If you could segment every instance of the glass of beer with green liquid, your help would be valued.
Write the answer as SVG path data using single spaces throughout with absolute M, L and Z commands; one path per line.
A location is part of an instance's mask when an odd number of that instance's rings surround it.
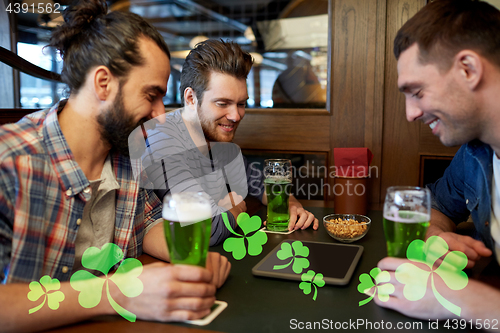
M 290 160 L 286 159 L 266 159 L 264 163 L 264 174 L 265 178 L 264 182 L 267 198 L 267 219 L 266 226 L 269 231 L 284 231 L 288 230 L 289 217 L 289 199 L 292 183 L 292 165 Z
M 383 224 L 387 247 L 388 256 L 395 257 L 406 258 L 408 245 L 414 240 L 419 239 L 424 240 L 429 223 L 431 214 L 430 191 L 426 188 L 403 186 L 394 186 L 388 188 L 383 211 Z
M 186 192 L 180 193 L 169 194 L 164 197 L 162 214 L 164 221 L 164 232 L 168 250 L 170 255 L 170 260 L 172 264 L 183 264 L 194 265 L 205 267 L 211 232 L 211 224 L 212 214 L 211 210 L 210 199 L 207 194 L 199 192 Z

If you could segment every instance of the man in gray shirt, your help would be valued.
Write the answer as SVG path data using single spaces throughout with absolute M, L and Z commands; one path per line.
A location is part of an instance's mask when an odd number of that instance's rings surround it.
M 235 43 L 218 40 L 207 40 L 197 45 L 186 58 L 181 75 L 181 95 L 185 107 L 166 115 L 165 120 L 158 116 L 156 129 L 148 131 L 146 143 L 147 148 L 142 160 L 142 166 L 146 171 L 148 181 L 155 189 L 160 198 L 169 192 L 202 191 L 211 196 L 213 217 L 211 241 L 211 246 L 220 243 L 230 235 L 221 217 L 221 213 L 228 211 L 228 220 L 234 229 L 239 213 L 247 211 L 244 199 L 248 193 L 267 204 L 262 178 L 262 172 L 256 168 L 248 165 L 238 146 L 232 143 L 237 128 L 245 113 L 246 100 L 248 99 L 246 79 L 252 65 L 252 57 Z M 304 229 L 313 223 L 315 230 L 318 226 L 318 221 L 313 214 L 305 210 L 292 195 L 290 201 L 290 220 L 289 229 Z

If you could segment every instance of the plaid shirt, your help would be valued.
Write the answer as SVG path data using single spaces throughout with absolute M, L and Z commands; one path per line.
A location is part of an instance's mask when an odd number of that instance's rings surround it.
M 45 274 L 62 281 L 69 280 L 75 257 L 75 241 L 85 204 L 91 197 L 88 180 L 76 162 L 60 128 L 56 112 L 63 109 L 64 101 L 50 109 L 30 114 L 14 124 L 10 124 L 0 127 L 0 280 L 5 283 L 38 281 Z M 141 255 L 143 237 L 154 221 L 161 217 L 161 203 L 152 190 L 140 189 L 137 181 L 133 177 L 130 159 L 120 155 L 112 155 L 113 169 L 120 187 L 116 192 L 116 213 L 114 243 L 121 248 L 126 257 L 136 257 Z

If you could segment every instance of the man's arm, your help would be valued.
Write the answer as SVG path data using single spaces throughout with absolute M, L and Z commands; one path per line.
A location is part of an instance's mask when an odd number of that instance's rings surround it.
M 459 251 L 463 253 L 467 256 L 468 260 L 467 268 L 470 268 L 474 266 L 476 261 L 483 257 L 489 257 L 493 252 L 485 246 L 483 242 L 474 239 L 468 236 L 456 234 L 455 232 L 456 228 L 455 224 L 452 220 L 442 213 L 435 209 L 432 208 L 430 225 L 426 234 L 426 238 L 433 236 L 438 236 L 442 238 L 446 241 L 449 247 L 450 251 Z
M 215 286 L 209 283 L 213 276 L 208 270 L 193 266 L 175 266 L 162 263 L 156 263 L 144 266 L 139 278 L 142 282 L 144 289 L 139 296 L 131 298 L 126 297 L 113 283 L 108 284 L 111 297 L 124 308 L 136 315 L 139 319 L 163 321 L 175 321 L 201 318 L 209 313 L 215 299 Z M 0 332 L 37 331 L 81 321 L 97 315 L 116 314 L 111 306 L 104 286 L 99 304 L 95 308 L 86 309 L 79 305 L 79 292 L 72 288 L 69 282 L 62 282 L 60 290 L 64 295 L 64 299 L 56 310 L 49 309 L 47 302 L 50 301 L 50 294 L 41 309 L 29 315 L 29 310 L 36 307 L 44 301 L 44 295 L 35 302 L 30 301 L 27 296 L 30 290 L 29 284 L 9 284 L 0 286 Z M 89 282 L 80 281 L 81 285 Z
M 402 264 L 421 265 L 423 270 L 429 270 L 426 265 L 413 262 L 406 259 L 394 258 L 383 258 L 377 265 L 381 270 L 390 272 L 391 279 L 387 282 L 394 284 L 395 290 L 390 296 L 388 301 L 382 302 L 377 296 L 374 301 L 380 306 L 392 309 L 410 317 L 422 319 L 439 319 L 458 318 L 440 303 L 436 298 L 430 283 L 426 284 L 427 289 L 423 298 L 417 301 L 410 301 L 405 297 L 403 292 L 405 285 L 401 283 L 396 279 L 395 274 L 396 269 Z M 467 286 L 460 290 L 451 290 L 438 275 L 434 275 L 435 287 L 444 298 L 461 309 L 460 318 L 476 322 L 489 320 L 489 322 L 500 319 L 500 290 L 475 280 L 469 280 Z M 495 331 L 500 331 L 500 326 L 497 325 Z M 451 274 L 447 278 L 454 278 Z M 422 275 L 426 278 L 430 277 L 427 275 Z M 418 275 L 412 278 L 419 278 Z

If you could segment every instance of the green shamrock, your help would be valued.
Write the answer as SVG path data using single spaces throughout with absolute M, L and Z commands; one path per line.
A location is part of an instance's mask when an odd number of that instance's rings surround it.
M 317 295 L 317 287 L 322 287 L 325 285 L 325 281 L 323 279 L 323 274 L 319 273 L 317 275 L 314 271 L 310 270 L 308 272 L 301 275 L 301 280 L 304 281 L 299 284 L 299 288 L 303 290 L 304 294 L 307 295 L 311 293 L 311 287 L 314 287 L 314 292 L 313 299 L 315 302 Z
M 294 241 L 291 246 L 289 242 L 284 242 L 281 244 L 281 248 L 277 253 L 277 257 L 281 260 L 291 259 L 287 264 L 274 266 L 272 270 L 278 270 L 283 269 L 289 266 L 293 262 L 292 269 L 294 273 L 299 274 L 310 265 L 309 261 L 305 258 L 309 256 L 309 248 L 303 245 L 302 241 Z
M 63 292 L 59 291 L 60 287 L 60 283 L 58 279 L 52 279 L 47 274 L 41 278 L 39 282 L 34 281 L 29 284 L 30 291 L 28 292 L 27 296 L 30 301 L 37 301 L 40 297 L 44 296 L 43 302 L 36 307 L 29 310 L 29 314 L 36 312 L 42 308 L 46 301 L 47 301 L 49 309 L 56 310 L 59 308 L 59 303 L 65 299 L 65 296 Z
M 134 323 L 136 319 L 136 315 L 121 307 L 111 296 L 109 289 L 109 281 L 113 281 L 122 293 L 128 297 L 135 297 L 141 294 L 143 290 L 143 286 L 142 282 L 138 277 L 142 272 L 142 265 L 139 260 L 132 258 L 125 259 L 111 277 L 107 275 L 112 267 L 119 263 L 123 258 L 123 252 L 116 244 L 110 243 L 106 243 L 100 250 L 95 247 L 91 247 L 86 250 L 82 257 L 82 264 L 85 268 L 99 271 L 105 275 L 102 277 L 97 277 L 91 273 L 85 270 L 80 270 L 76 272 L 71 276 L 70 281 L 71 286 L 76 290 L 80 292 L 78 299 L 81 306 L 85 308 L 92 308 L 96 306 L 100 303 L 102 291 L 105 283 L 107 297 L 112 307 L 119 315 Z
M 388 271 L 382 271 L 377 267 L 371 270 L 369 275 L 365 273 L 361 274 L 359 278 L 360 283 L 357 288 L 360 293 L 366 293 L 375 287 L 375 289 L 370 297 L 364 300 L 359 302 L 359 306 L 364 305 L 371 301 L 378 292 L 378 296 L 379 300 L 385 302 L 389 300 L 389 294 L 391 294 L 395 291 L 395 287 L 390 283 L 386 283 L 390 281 L 390 275 Z M 375 282 L 373 284 L 372 276 Z M 382 282 L 384 284 L 379 286 Z
M 422 299 L 425 294 L 429 276 L 431 279 L 431 288 L 437 300 L 448 310 L 458 316 L 460 316 L 461 308 L 450 302 L 440 295 L 435 286 L 435 274 L 439 275 L 448 287 L 453 290 L 460 290 L 466 287 L 468 283 L 468 276 L 462 271 L 466 266 L 468 261 L 466 255 L 459 251 L 452 251 L 448 253 L 449 249 L 448 245 L 441 237 L 435 236 L 430 236 L 426 242 L 419 240 L 414 240 L 409 246 L 407 250 L 407 258 L 412 261 L 426 264 L 430 270 L 424 270 L 410 263 L 403 264 L 398 267 L 395 274 L 397 280 L 405 285 L 403 293 L 406 298 L 411 301 L 416 301 Z M 446 255 L 438 268 L 434 268 L 436 260 L 445 255 Z
M 227 238 L 223 244 L 223 249 L 227 252 L 232 252 L 234 259 L 239 260 L 243 259 L 246 255 L 247 251 L 245 244 L 245 238 L 248 243 L 248 254 L 252 256 L 256 256 L 263 252 L 262 246 L 268 241 L 267 234 L 259 231 L 250 236 L 249 235 L 260 228 L 262 223 L 260 217 L 256 216 L 251 217 L 251 219 L 247 213 L 238 214 L 237 223 L 245 235 L 241 235 L 235 232 L 232 228 L 227 217 L 227 213 L 221 213 L 225 225 L 229 231 L 238 237 Z

